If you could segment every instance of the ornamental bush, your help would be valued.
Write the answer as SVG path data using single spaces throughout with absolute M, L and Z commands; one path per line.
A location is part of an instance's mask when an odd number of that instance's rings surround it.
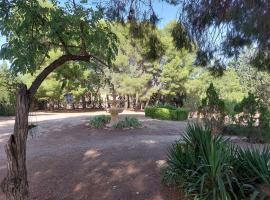
M 146 117 L 150 117 L 156 119 L 169 120 L 182 121 L 187 119 L 188 117 L 188 110 L 184 108 L 180 108 L 172 109 L 162 107 L 146 107 L 144 111 L 145 111 L 145 115 Z
M 125 117 L 125 118 L 121 120 L 117 123 L 112 126 L 114 128 L 118 129 L 129 128 L 133 127 L 134 128 L 141 126 L 141 124 L 137 118 L 131 117 Z
M 89 125 L 93 128 L 103 128 L 106 124 L 110 122 L 111 118 L 110 116 L 104 115 L 99 115 L 101 116 L 96 116 L 91 119 L 90 118 Z

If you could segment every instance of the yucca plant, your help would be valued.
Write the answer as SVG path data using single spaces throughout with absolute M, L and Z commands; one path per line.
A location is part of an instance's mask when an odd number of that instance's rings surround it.
M 194 124 L 192 125 L 188 125 L 184 138 L 184 142 L 178 142 L 172 145 L 173 146 L 169 149 L 168 158 L 168 166 L 165 171 L 164 180 L 170 183 L 178 184 L 184 188 L 187 194 L 200 199 L 212 199 L 216 200 L 223 199 L 238 199 L 238 196 L 242 196 L 239 183 L 233 171 L 234 155 L 236 151 L 234 146 L 222 137 L 218 136 L 213 137 L 210 129 Z
M 253 198 L 255 199 L 259 197 L 262 199 L 267 195 L 262 190 L 261 192 L 260 186 L 265 186 L 270 189 L 270 149 L 269 147 L 265 147 L 262 149 L 254 148 L 250 147 L 250 148 L 241 149 L 239 148 L 237 155 L 237 161 L 235 166 L 239 179 L 243 184 L 243 189 L 244 189 L 246 193 L 252 193 Z

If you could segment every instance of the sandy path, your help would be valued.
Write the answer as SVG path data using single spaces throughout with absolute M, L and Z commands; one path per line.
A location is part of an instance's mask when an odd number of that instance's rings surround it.
M 103 112 L 94 112 L 92 113 L 39 113 L 29 121 L 38 122 L 38 135 L 28 140 L 28 149 L 27 156 L 28 171 L 31 193 L 31 198 L 37 200 L 98 200 L 102 199 L 111 200 L 172 200 L 183 199 L 180 194 L 171 191 L 162 184 L 159 166 L 163 162 L 166 157 L 166 151 L 169 145 L 174 141 L 180 138 L 186 124 L 185 122 L 177 122 L 163 121 L 148 119 L 143 117 L 143 113 L 126 112 L 121 116 L 132 115 L 137 115 L 145 127 L 140 129 L 119 131 L 97 130 L 91 129 L 84 125 L 90 116 L 105 113 Z M 6 173 L 4 148 L 3 147 L 8 137 L 12 130 L 13 120 L 0 118 L 0 179 L 1 181 Z M 1 192 L 0 199 L 4 199 Z

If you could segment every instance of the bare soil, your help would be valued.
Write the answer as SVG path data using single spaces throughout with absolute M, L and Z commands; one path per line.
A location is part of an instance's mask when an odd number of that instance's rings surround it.
M 98 130 L 89 128 L 86 124 L 88 119 L 92 116 L 106 113 L 104 112 L 85 112 L 83 113 L 35 113 L 29 120 L 33 123 L 38 125 L 34 134 L 29 136 L 28 143 L 27 162 L 31 199 L 36 200 L 99 200 L 103 199 L 110 200 L 175 200 L 184 199 L 183 195 L 176 190 L 166 187 L 162 182 L 162 177 L 160 167 L 164 162 L 169 145 L 176 140 L 180 139 L 187 122 L 177 122 L 156 120 L 145 118 L 143 113 L 137 112 L 125 112 L 120 116 L 137 116 L 143 124 L 143 128 L 127 130 Z M 13 128 L 14 121 L 12 117 L 10 118 L 0 118 L 0 182 L 6 174 L 6 160 L 4 150 L 4 146 Z M 0 191 L 0 200 L 5 199 Z

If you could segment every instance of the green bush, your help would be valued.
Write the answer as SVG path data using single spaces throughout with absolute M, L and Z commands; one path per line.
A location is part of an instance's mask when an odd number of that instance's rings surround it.
M 256 98 L 254 94 L 250 93 L 248 93 L 248 96 L 243 98 L 243 100 L 235 106 L 235 109 L 234 109 L 236 113 L 241 114 L 238 119 L 237 123 L 240 124 L 245 124 L 250 127 L 254 126 L 256 121 L 256 120 L 255 116 L 258 110 L 259 103 L 257 98 Z
M 270 112 L 268 107 L 259 99 L 253 94 L 248 92 L 248 96 L 244 98 L 241 102 L 236 105 L 234 109 L 237 115 L 235 118 L 234 116 L 235 122 L 237 125 L 235 131 L 236 135 L 237 135 L 242 132 L 240 131 L 239 133 L 239 127 L 242 129 L 246 129 L 246 133 L 245 135 L 249 140 L 254 141 L 258 141 L 262 142 L 266 139 L 270 139 Z M 256 116 L 259 115 L 259 118 Z
M 235 135 L 245 137 L 250 141 L 248 142 L 263 143 L 268 142 L 270 139 L 270 133 L 268 128 L 267 130 L 258 126 L 260 127 L 250 127 L 238 124 L 229 124 L 225 126 L 224 125 L 223 134 L 226 135 Z
M 133 127 L 135 128 L 141 126 L 141 124 L 137 118 L 131 117 L 125 117 L 125 118 L 121 120 L 117 123 L 112 126 L 113 128 L 120 129 Z
M 258 184 L 270 186 L 270 172 L 269 168 L 270 158 L 270 149 L 266 148 L 262 151 L 254 149 L 241 149 L 236 147 L 221 136 L 212 136 L 211 129 L 196 125 L 189 125 L 183 138 L 183 141 L 179 141 L 173 144 L 169 150 L 167 161 L 168 165 L 164 171 L 164 181 L 169 184 L 179 186 L 184 189 L 188 196 L 195 197 L 198 199 L 211 199 L 215 200 L 224 199 L 256 199 L 252 197 L 264 197 L 263 192 L 259 190 Z
M 170 120 L 174 120 L 178 121 L 185 120 L 188 118 L 188 110 L 187 110 L 183 108 L 172 109 L 156 107 L 146 107 L 145 110 L 145 115 L 146 117 L 150 117 L 155 119 Z
M 11 116 L 15 115 L 15 106 L 10 104 L 1 104 L 0 102 L 0 116 Z
M 188 195 L 192 196 L 196 196 L 200 199 L 230 199 L 231 196 L 236 196 L 240 188 L 237 184 L 236 179 L 231 167 L 234 157 L 234 148 L 229 143 L 220 136 L 212 137 L 210 129 L 201 127 L 198 125 L 189 125 L 184 136 L 184 143 L 178 142 L 172 145 L 169 151 L 168 158 L 168 166 L 165 172 L 164 181 L 171 183 L 175 183 L 183 187 Z
M 93 128 L 103 128 L 106 124 L 110 122 L 111 118 L 110 116 L 104 115 L 99 115 L 101 116 L 96 116 L 91 119 L 90 118 L 89 125 Z
M 202 100 L 201 105 L 199 108 L 199 112 L 202 116 L 202 118 L 205 124 L 211 128 L 214 134 L 219 133 L 222 129 L 224 125 L 225 113 L 225 102 L 221 99 L 220 98 L 218 93 L 216 89 L 213 84 L 214 83 L 211 83 L 206 92 L 206 97 Z
M 269 189 L 270 185 L 270 170 L 269 166 L 270 160 L 270 151 L 269 147 L 266 147 L 261 150 L 253 148 L 240 149 L 239 147 L 237 154 L 237 162 L 235 162 L 235 168 L 234 166 L 236 173 L 237 173 L 239 182 L 241 182 L 242 187 L 246 194 L 250 194 L 253 198 L 249 198 L 252 199 L 269 199 L 266 194 L 262 191 L 261 190 L 260 186 L 264 185 L 265 186 Z
M 174 110 L 178 108 L 174 106 L 169 104 L 159 104 L 156 106 L 160 108 L 164 108 L 172 110 Z

